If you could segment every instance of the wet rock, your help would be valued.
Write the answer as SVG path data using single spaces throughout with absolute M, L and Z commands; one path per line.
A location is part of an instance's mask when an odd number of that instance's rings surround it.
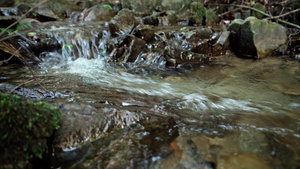
M 196 24 L 201 25 L 202 25 L 204 18 L 206 10 L 203 4 L 199 2 L 193 2 L 191 5 L 191 14 L 192 14 L 194 19 L 196 23 Z
M 123 46 L 124 52 L 121 57 L 120 56 L 117 60 L 119 63 L 134 62 L 140 54 L 146 50 L 146 42 L 143 40 L 131 35 L 129 35 L 125 40 L 125 46 Z
M 135 30 L 135 31 L 134 35 L 139 38 L 145 40 L 147 42 L 154 40 L 154 29 L 150 26 L 142 25 L 138 25 Z
M 78 146 L 78 144 L 82 143 L 91 139 L 97 135 L 108 130 L 109 125 L 105 128 L 107 121 L 108 123 L 108 118 L 102 113 L 97 110 L 92 106 L 77 104 L 65 104 L 60 106 L 62 113 L 62 118 L 60 122 L 60 128 L 57 132 L 53 144 L 55 149 L 58 150 L 74 147 Z
M 131 33 L 134 28 L 139 24 L 135 17 L 134 13 L 130 10 L 125 8 L 118 12 L 118 13 L 109 23 L 109 29 L 112 35 L 116 36 L 119 32 L 120 35 L 123 31 L 126 34 Z
M 170 25 L 175 25 L 177 22 L 178 16 L 177 18 L 176 11 L 170 10 L 171 11 L 167 11 L 167 17 Z
M 0 86 L 0 92 L 6 93 L 10 93 L 27 98 L 33 100 L 37 101 L 50 99 L 59 98 L 65 98 L 69 96 L 59 92 L 51 91 L 46 91 L 39 89 L 31 89 L 25 88 L 3 83 L 1 83 Z
M 267 162 L 259 158 L 256 154 L 246 153 L 238 153 L 233 155 L 225 157 L 219 162 L 218 161 L 218 165 L 217 169 L 228 168 L 241 168 L 250 169 L 254 168 L 259 169 L 269 169 L 270 167 Z
M 230 44 L 232 49 L 237 55 L 255 58 L 262 58 L 275 52 L 279 52 L 284 53 L 287 48 L 287 35 L 286 28 L 276 23 L 266 20 L 259 20 L 254 17 L 249 17 L 245 20 L 237 19 L 232 22 L 227 30 L 232 31 L 230 38 Z
M 257 153 L 268 154 L 269 150 L 268 143 L 263 133 L 259 131 L 253 129 L 246 132 L 241 132 L 241 133 L 237 139 L 238 139 L 238 143 L 240 147 L 240 148 L 243 152 L 252 153 Z
M 29 18 L 28 18 L 21 20 L 16 29 L 18 30 L 18 34 L 11 37 L 5 40 L 0 42 L 0 50 L 1 50 L 11 55 L 15 56 L 22 62 L 40 62 L 41 58 L 39 57 L 42 53 L 56 51 L 60 49 L 61 49 L 61 45 L 58 42 L 58 41 L 53 38 L 49 37 L 47 33 L 43 31 L 39 31 L 39 30 L 42 26 L 38 20 Z
M 84 16 L 83 19 L 85 21 L 108 21 L 115 15 L 113 10 L 111 6 L 107 4 L 100 4 L 95 6 L 94 6 L 88 9 L 87 8 L 87 12 L 85 12 L 87 16 Z
M 212 149 L 215 147 L 221 148 L 220 147 L 224 146 L 222 138 L 211 138 L 201 135 L 197 135 L 199 136 L 189 137 L 181 136 L 177 138 L 170 144 L 169 149 L 172 150 L 172 154 L 163 159 L 159 161 L 155 164 L 155 168 L 197 168 L 212 169 L 216 168 L 216 155 L 214 154 Z
M 151 16 L 147 16 L 142 18 L 142 22 L 146 25 L 152 25 L 157 26 L 159 23 L 158 19 L 155 17 Z
M 29 46 L 25 46 L 23 45 L 27 44 L 27 39 L 24 37 L 14 36 L 11 38 L 7 39 L 0 42 L 0 50 L 1 50 L 13 56 L 17 57 L 19 61 L 23 63 L 28 62 L 38 62 L 41 60 L 35 55 L 34 55 L 30 48 L 27 47 Z
M 190 45 L 190 50 L 193 52 L 201 54 L 205 54 L 210 55 L 211 51 L 211 41 L 217 36 L 213 36 L 213 33 L 211 29 L 208 29 L 204 28 L 202 29 L 198 29 L 190 31 L 188 33 L 186 36 L 187 41 Z
M 222 32 L 217 41 L 214 45 L 213 43 L 212 56 L 224 55 L 229 48 L 229 39 L 230 33 L 229 31 L 226 31 Z
M 204 54 L 200 54 L 189 51 L 182 50 L 177 48 L 169 49 L 168 48 L 165 52 L 166 59 L 167 61 L 166 65 L 172 67 L 182 66 L 185 64 L 199 64 L 204 63 L 204 61 L 208 60 L 209 56 Z
M 41 5 L 36 9 L 36 13 L 39 15 L 50 18 L 58 20 L 68 18 L 71 14 L 72 12 L 81 10 L 79 7 L 72 3 L 68 1 L 52 0 Z
M 216 13 L 212 10 L 206 10 L 205 14 L 206 20 L 205 19 L 206 25 L 207 26 L 216 26 L 219 22 L 219 18 Z
M 141 54 L 140 57 L 139 56 L 135 62 L 135 64 L 139 65 L 143 67 L 143 66 L 147 67 L 145 66 L 151 66 L 149 65 L 153 66 L 160 67 L 164 68 L 166 65 L 166 63 L 165 58 L 163 54 L 163 50 L 162 50 L 158 52 L 156 52 L 150 51 L 146 53 Z
M 77 149 L 72 151 L 58 153 L 55 162 L 64 161 L 63 163 L 57 164 L 57 167 L 62 166 L 67 168 L 71 166 L 77 168 L 98 168 L 100 164 L 106 168 L 149 168 L 150 164 L 156 161 L 155 158 L 156 156 L 159 160 L 161 156 L 166 156 L 170 151 L 168 148 L 170 142 L 172 142 L 178 135 L 178 126 L 176 126 L 175 120 L 171 118 L 162 118 L 153 116 L 147 120 L 143 120 L 132 125 L 124 127 L 123 129 L 118 129 L 113 131 L 108 134 L 104 135 L 96 140 Z
M 59 105 L 62 112 L 62 117 L 60 123 L 61 128 L 57 132 L 54 141 L 54 148 L 58 151 L 64 149 L 68 149 L 78 147 L 89 142 L 93 141 L 97 138 L 104 136 L 111 131 L 120 129 L 136 123 L 145 118 L 141 113 L 131 112 L 127 110 L 121 110 L 113 108 L 105 108 L 97 109 L 93 106 L 81 104 L 74 104 L 70 103 L 68 104 Z

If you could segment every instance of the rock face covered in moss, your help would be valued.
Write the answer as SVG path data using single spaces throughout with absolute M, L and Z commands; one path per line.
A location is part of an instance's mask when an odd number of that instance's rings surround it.
M 54 130 L 59 128 L 58 123 L 60 119 L 61 114 L 59 109 L 43 102 L 29 103 L 31 102 L 21 101 L 19 97 L 15 96 L 11 96 L 6 94 L 0 94 L 0 130 L 1 134 L 0 155 L 1 156 L 0 163 L 1 165 L 9 164 L 14 165 L 14 169 L 18 165 L 20 161 L 26 161 L 35 157 L 42 158 L 43 153 L 47 150 L 47 139 L 53 134 Z
M 287 33 L 286 28 L 276 23 L 266 20 L 260 20 L 254 17 L 249 17 L 245 20 L 237 19 L 232 22 L 228 29 L 233 32 L 230 38 L 231 47 L 234 52 L 238 55 L 242 56 L 262 58 L 269 55 L 273 52 L 280 52 L 284 53 L 287 48 L 286 44 L 287 40 Z
M 196 23 L 196 24 L 201 25 L 202 25 L 206 11 L 206 9 L 202 3 L 198 2 L 193 2 L 191 5 L 191 12 Z
M 216 26 L 218 24 L 219 20 L 218 16 L 217 16 L 216 12 L 215 12 L 212 10 L 206 10 L 205 16 L 206 18 L 206 25 L 209 26 Z

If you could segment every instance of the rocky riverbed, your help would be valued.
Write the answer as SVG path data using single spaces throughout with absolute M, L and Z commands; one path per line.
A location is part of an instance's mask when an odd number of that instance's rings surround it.
M 231 25 L 206 20 L 211 26 L 196 22 L 190 1 L 163 1 L 159 6 L 147 0 L 148 6 L 139 7 L 140 1 L 128 2 L 124 0 L 99 3 L 90 7 L 88 3 L 79 1 L 67 10 L 64 6 L 72 4 L 58 2 L 41 5 L 32 14 L 32 20 L 22 20 L 23 27 L 11 34 L 10 38 L 0 41 L 1 56 L 0 81 L 0 92 L 18 95 L 34 102 L 45 101 L 59 108 L 62 112 L 60 127 L 53 137 L 51 150 L 52 154 L 44 159 L 43 164 L 33 163 L 33 167 L 48 168 L 226 168 L 299 168 L 299 151 L 300 131 L 299 126 L 300 88 L 299 50 L 297 46 L 297 31 L 288 29 L 276 23 L 251 17 L 234 21 Z M 15 20 L 22 9 L 21 5 L 14 8 L 1 8 L 1 23 L 10 23 Z M 195 8 L 200 9 L 199 2 L 193 2 Z M 14 59 L 8 60 L 11 54 L 15 55 Z M 27 66 L 16 64 L 24 62 Z M 202 3 L 207 9 L 209 4 Z M 15 11 L 17 16 L 11 17 Z

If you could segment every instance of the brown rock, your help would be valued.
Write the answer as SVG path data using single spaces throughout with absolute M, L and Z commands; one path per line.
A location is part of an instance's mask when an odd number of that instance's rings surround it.
M 126 8 L 118 12 L 118 13 L 109 23 L 109 29 L 112 35 L 115 36 L 119 33 L 121 33 L 123 32 L 127 34 L 132 32 L 133 29 L 139 24 L 135 17 L 134 13 L 130 10 Z

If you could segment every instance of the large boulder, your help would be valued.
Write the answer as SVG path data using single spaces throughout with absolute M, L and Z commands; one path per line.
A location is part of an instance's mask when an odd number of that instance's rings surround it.
M 245 20 L 237 19 L 232 22 L 229 27 L 228 30 L 232 32 L 230 38 L 231 48 L 237 55 L 242 56 L 257 58 L 262 58 L 275 52 L 279 52 L 284 53 L 287 48 L 287 32 L 286 28 L 276 23 L 272 22 L 268 20 L 260 20 L 254 17 L 249 17 Z

